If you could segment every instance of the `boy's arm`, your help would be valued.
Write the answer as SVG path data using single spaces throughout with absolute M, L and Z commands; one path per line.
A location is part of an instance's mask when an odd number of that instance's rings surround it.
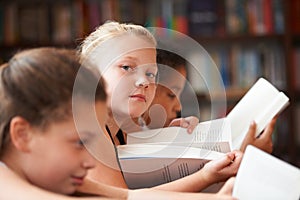
M 154 199 L 159 200 L 164 200 L 168 199 L 177 200 L 225 200 L 234 200 L 236 199 L 231 196 L 232 194 L 233 183 L 231 179 L 230 182 L 226 183 L 222 189 L 217 193 L 216 194 L 212 193 L 193 193 L 175 192 L 165 191 L 154 189 L 149 189 L 131 190 L 129 191 L 128 200 L 139 200 L 141 199 L 146 200 L 150 200 Z
M 150 200 L 154 199 L 159 200 L 171 199 L 174 200 L 202 200 L 200 199 L 207 200 L 232 200 L 235 198 L 231 197 L 233 182 L 231 181 L 227 182 L 221 190 L 217 194 L 199 193 L 187 193 L 179 192 L 165 191 L 152 188 L 143 189 L 135 190 L 130 190 L 117 188 L 110 186 L 105 185 L 101 183 L 95 182 L 89 180 L 89 181 L 85 183 L 85 186 L 81 188 L 87 191 L 98 194 L 105 195 L 109 195 L 117 199 L 122 199 L 126 198 L 129 200 L 138 200 L 142 199 L 145 200 L 149 199 Z
M 83 185 L 78 188 L 78 191 L 81 192 L 98 195 L 104 196 L 108 196 L 113 198 L 122 199 L 127 199 L 128 193 L 128 189 L 127 189 L 116 187 L 99 182 L 92 180 L 88 178 L 85 178 L 84 183 Z

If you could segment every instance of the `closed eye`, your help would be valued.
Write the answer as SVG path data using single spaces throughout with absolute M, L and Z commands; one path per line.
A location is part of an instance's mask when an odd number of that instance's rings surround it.
M 169 98 L 173 99 L 177 97 L 176 96 L 174 93 L 169 93 L 167 94 Z
M 86 139 L 82 138 L 84 139 L 79 139 L 76 141 L 76 145 L 79 149 L 80 148 L 84 147 L 90 143 L 90 139 Z

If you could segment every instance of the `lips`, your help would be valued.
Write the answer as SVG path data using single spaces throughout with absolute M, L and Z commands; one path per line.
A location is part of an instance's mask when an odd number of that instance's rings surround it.
M 139 101 L 146 102 L 146 96 L 141 94 L 136 94 L 134 95 L 130 95 L 129 97 L 133 99 L 135 99 Z
M 79 186 L 83 184 L 84 178 L 86 176 L 72 176 L 72 181 L 73 185 L 75 185 Z

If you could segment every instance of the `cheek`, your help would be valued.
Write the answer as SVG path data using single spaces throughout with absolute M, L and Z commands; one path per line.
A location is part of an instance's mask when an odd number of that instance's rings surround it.
M 70 169 L 65 167 L 65 165 L 61 165 L 58 163 L 68 163 L 70 162 L 65 159 L 53 159 L 47 158 L 46 155 L 44 160 L 40 161 L 35 161 L 35 166 L 30 169 L 33 173 L 31 177 L 30 178 L 30 182 L 37 186 L 45 189 L 51 191 L 58 193 L 68 193 L 73 192 L 71 186 L 69 182 L 70 174 Z M 58 151 L 57 154 L 59 154 Z
M 159 95 L 155 93 L 159 91 L 156 90 L 156 86 L 153 84 L 154 85 L 150 85 L 148 89 L 148 96 L 149 102 L 153 102 L 154 99 L 156 95 Z

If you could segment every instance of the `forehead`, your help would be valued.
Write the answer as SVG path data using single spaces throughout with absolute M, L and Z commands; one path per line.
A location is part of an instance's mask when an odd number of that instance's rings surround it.
M 131 34 L 125 34 L 120 36 L 112 38 L 108 40 L 103 42 L 97 46 L 89 56 L 92 62 L 96 63 L 98 68 L 102 71 L 104 70 L 122 56 L 134 53 L 135 52 L 142 52 L 142 50 L 149 52 L 147 53 L 152 52 L 156 53 L 155 46 L 152 42 L 151 42 L 144 36 L 139 36 Z
M 153 48 L 142 48 L 144 49 L 139 49 L 128 52 L 120 56 L 119 57 L 116 61 L 131 61 L 137 63 L 155 63 L 156 65 L 156 50 Z

